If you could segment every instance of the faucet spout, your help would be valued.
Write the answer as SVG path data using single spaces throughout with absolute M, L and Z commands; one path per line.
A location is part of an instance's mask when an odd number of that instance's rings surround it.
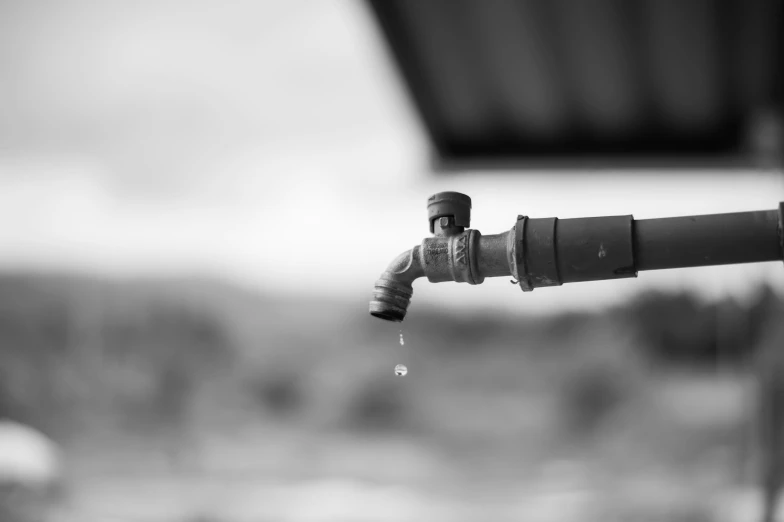
M 413 293 L 412 281 L 425 275 L 421 254 L 421 246 L 414 247 L 395 258 L 376 282 L 373 294 L 373 299 L 370 303 L 370 314 L 376 317 L 393 322 L 403 322 Z

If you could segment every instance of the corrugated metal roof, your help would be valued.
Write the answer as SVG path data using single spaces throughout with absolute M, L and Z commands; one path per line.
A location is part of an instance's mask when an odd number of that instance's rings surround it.
M 558 164 L 573 161 L 604 165 L 621 160 L 634 165 L 662 159 L 681 165 L 747 163 L 762 150 L 780 128 L 782 84 L 784 2 L 768 0 L 368 0 L 425 124 L 441 166 L 460 166 L 505 162 L 516 165 L 552 159 Z

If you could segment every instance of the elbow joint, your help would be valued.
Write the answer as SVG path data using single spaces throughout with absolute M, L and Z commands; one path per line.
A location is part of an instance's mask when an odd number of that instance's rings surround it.
M 425 275 L 420 256 L 421 248 L 417 246 L 403 253 L 396 258 L 376 282 L 373 293 L 373 298 L 370 304 L 370 314 L 378 318 L 394 322 L 402 322 L 405 317 L 413 292 L 412 284 L 414 280 Z

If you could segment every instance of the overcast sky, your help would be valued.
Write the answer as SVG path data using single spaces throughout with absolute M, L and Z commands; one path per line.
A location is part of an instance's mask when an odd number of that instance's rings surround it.
M 427 141 L 365 8 L 352 0 L 199 1 L 95 2 L 7 2 L 0 4 L 0 261 L 5 266 L 69 268 L 112 274 L 198 272 L 225 276 L 269 289 L 367 299 L 374 281 L 391 259 L 428 235 L 425 202 L 430 193 L 455 189 L 473 197 L 473 227 L 487 234 L 510 229 L 517 215 L 571 217 L 625 214 L 646 218 L 775 208 L 784 195 L 782 176 L 752 172 L 740 177 L 683 176 L 674 184 L 650 176 L 619 184 L 619 172 L 598 176 L 434 176 L 427 171 Z M 781 263 L 642 273 L 637 280 L 575 284 L 523 294 L 505 279 L 488 281 L 481 286 L 417 283 L 415 302 L 542 310 L 616 301 L 647 286 L 695 288 L 710 295 L 744 292 L 754 280 L 784 281 Z

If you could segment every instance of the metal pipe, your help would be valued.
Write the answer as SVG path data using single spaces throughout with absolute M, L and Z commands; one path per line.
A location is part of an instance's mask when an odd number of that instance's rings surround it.
M 634 243 L 635 265 L 638 271 L 704 266 L 776 261 L 782 258 L 778 228 L 779 212 L 775 210 L 640 220 L 634 220 Z
M 371 314 L 382 319 L 399 322 L 404 319 L 413 293 L 412 281 L 424 276 L 431 282 L 455 281 L 474 285 L 481 284 L 486 277 L 513 276 L 523 291 L 568 283 L 636 277 L 637 271 L 772 261 L 784 259 L 784 202 L 776 210 L 641 220 L 634 220 L 631 215 L 569 219 L 518 217 L 513 229 L 499 234 L 483 236 L 478 230 L 470 230 L 471 199 L 462 194 L 444 191 L 431 197 L 428 203 L 429 228 L 434 235 L 395 259 L 376 283 L 370 307 Z
M 507 247 L 509 231 L 500 234 L 483 236 L 479 237 L 478 267 L 481 278 L 492 277 L 510 276 L 511 274 L 509 263 L 507 256 Z

